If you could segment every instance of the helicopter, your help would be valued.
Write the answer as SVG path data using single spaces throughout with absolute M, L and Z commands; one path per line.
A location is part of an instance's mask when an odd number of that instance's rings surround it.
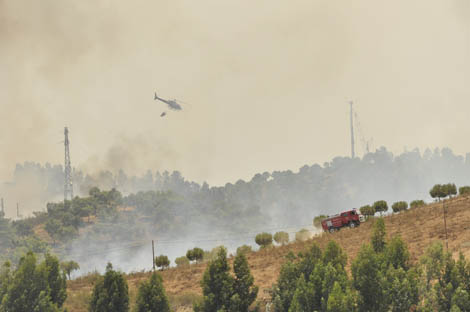
M 166 100 L 157 96 L 157 93 L 155 92 L 154 100 L 158 100 L 162 102 L 167 104 L 170 109 L 175 110 L 182 110 L 182 108 L 180 104 L 175 100 Z

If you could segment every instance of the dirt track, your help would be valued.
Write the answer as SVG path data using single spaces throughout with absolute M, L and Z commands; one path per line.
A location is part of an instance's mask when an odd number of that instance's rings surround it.
M 247 256 L 255 282 L 260 288 L 258 299 L 266 301 L 269 297 L 268 290 L 276 280 L 285 256 L 289 251 L 296 253 L 305 249 L 314 242 L 323 248 L 332 238 L 339 243 L 348 255 L 348 263 L 355 257 L 362 244 L 367 243 L 369 239 L 372 222 L 367 222 L 354 229 L 344 229 L 336 233 L 319 235 L 306 242 L 296 243 L 252 253 Z M 443 211 L 443 202 L 426 205 L 416 209 L 385 217 L 386 228 L 388 236 L 400 234 L 408 245 L 412 261 L 416 261 L 423 253 L 428 245 L 433 241 L 440 240 L 444 242 L 445 238 Z M 445 201 L 447 222 L 449 249 L 456 257 L 461 250 L 466 257 L 470 259 L 470 197 L 458 197 L 453 199 Z M 162 275 L 167 293 L 177 301 L 181 303 L 178 311 L 187 311 L 191 295 L 201 294 L 200 283 L 206 264 L 198 264 L 183 268 L 174 268 L 164 271 Z M 79 312 L 86 311 L 86 306 L 84 302 L 91 292 L 92 286 L 90 279 L 85 278 L 69 282 L 69 296 L 66 305 L 70 312 Z M 142 279 L 147 278 L 147 273 L 138 273 L 127 276 L 132 300 L 134 298 L 137 286 Z

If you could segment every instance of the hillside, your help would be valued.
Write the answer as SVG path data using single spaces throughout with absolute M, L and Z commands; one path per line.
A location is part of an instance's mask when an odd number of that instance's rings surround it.
M 355 257 L 362 244 L 368 242 L 372 223 L 368 221 L 355 229 L 344 229 L 336 233 L 319 235 L 306 242 L 289 244 L 285 246 L 251 253 L 247 257 L 256 283 L 260 288 L 257 300 L 264 301 L 269 299 L 268 290 L 276 280 L 285 256 L 290 252 L 298 253 L 313 243 L 323 247 L 332 239 L 336 240 L 347 253 L 349 261 Z M 400 234 L 409 247 L 412 261 L 416 261 L 423 253 L 428 245 L 433 241 L 440 240 L 444 241 L 445 237 L 442 202 L 439 202 L 385 217 L 387 232 L 388 237 Z M 190 309 L 192 299 L 201 294 L 200 281 L 206 265 L 205 263 L 183 268 L 173 268 L 162 272 L 165 286 L 174 306 L 179 306 L 178 311 L 185 311 L 185 307 Z M 460 196 L 444 202 L 447 209 L 447 225 L 449 241 L 449 249 L 455 256 L 461 251 L 466 257 L 470 259 L 470 196 Z M 86 311 L 86 301 L 90 294 L 95 276 L 91 275 L 69 282 L 68 288 L 69 296 L 66 302 L 67 309 L 72 312 Z M 148 273 L 127 274 L 131 298 L 135 298 L 136 288 L 140 281 L 147 277 Z

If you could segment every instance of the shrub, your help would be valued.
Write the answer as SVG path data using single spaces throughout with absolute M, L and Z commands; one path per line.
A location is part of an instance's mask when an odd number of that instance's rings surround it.
M 262 249 L 272 244 L 273 239 L 272 234 L 264 232 L 256 235 L 255 240 L 256 244 L 260 245 Z
M 408 207 L 408 206 L 407 202 L 403 201 L 398 201 L 400 202 L 395 202 L 392 206 L 393 213 L 394 212 L 399 212 L 407 209 Z
M 252 251 L 252 247 L 247 245 L 243 245 L 239 247 L 238 247 L 236 251 L 237 256 L 238 255 L 242 253 L 244 254 L 251 253 Z
M 315 217 L 314 217 L 313 221 L 313 225 L 316 227 L 320 228 L 321 226 L 321 221 L 326 218 L 328 217 L 324 215 L 320 215 Z
M 295 240 L 301 242 L 305 241 L 311 238 L 311 232 L 306 229 L 302 229 L 296 233 L 295 236 Z
M 368 217 L 371 216 L 373 216 L 375 213 L 375 209 L 369 205 L 365 205 L 367 206 L 364 206 L 359 209 L 361 214 Z
M 415 200 L 411 202 L 410 203 L 410 208 L 415 208 L 420 207 L 425 205 L 425 202 L 422 200 Z
M 182 257 L 177 257 L 175 260 L 175 265 L 176 263 L 177 267 L 181 267 L 184 266 L 189 265 L 190 262 L 188 258 L 184 256 L 180 256 Z
M 382 200 L 378 201 L 376 201 L 372 206 L 375 212 L 379 212 L 382 213 L 387 211 L 388 210 L 388 206 L 386 201 Z
M 470 186 L 462 186 L 464 187 L 460 187 L 459 190 L 459 194 L 462 195 L 466 195 L 470 194 Z
M 289 242 L 289 234 L 287 232 L 281 231 L 274 234 L 274 240 L 279 244 L 284 245 Z
M 155 265 L 163 270 L 166 268 L 168 268 L 170 264 L 170 262 L 167 256 L 163 255 L 161 255 L 155 258 Z

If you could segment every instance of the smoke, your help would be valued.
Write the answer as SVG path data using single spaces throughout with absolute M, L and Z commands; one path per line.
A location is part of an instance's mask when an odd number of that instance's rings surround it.
M 338 1 L 259 1 L 248 5 L 235 1 L 222 3 L 212 0 L 202 4 L 187 0 L 171 1 L 144 1 L 117 4 L 106 0 L 76 2 L 47 0 L 33 3 L 25 0 L 0 0 L 0 111 L 7 116 L 0 124 L 0 180 L 9 181 L 14 164 L 29 160 L 56 163 L 62 162 L 62 128 L 70 127 L 72 148 L 86 146 L 72 154 L 73 165 L 77 167 L 92 159 L 104 160 L 106 154 L 123 138 L 145 137 L 147 142 L 158 142 L 174 149 L 169 158 L 158 161 L 176 166 L 193 180 L 220 184 L 240 178 L 248 178 L 256 172 L 301 166 L 306 163 L 319 162 L 347 152 L 347 100 L 352 99 L 375 142 L 389 146 L 395 152 L 400 152 L 404 146 L 449 146 L 458 153 L 468 150 L 464 134 L 470 92 L 467 87 L 470 75 L 469 53 L 468 0 L 440 1 L 436 0 L 400 1 L 392 2 L 363 0 L 346 3 Z M 159 119 L 162 108 L 153 101 L 154 90 L 173 98 L 181 98 L 191 103 L 191 108 Z M 443 104 L 450 111 L 460 111 L 459 116 L 441 114 Z

